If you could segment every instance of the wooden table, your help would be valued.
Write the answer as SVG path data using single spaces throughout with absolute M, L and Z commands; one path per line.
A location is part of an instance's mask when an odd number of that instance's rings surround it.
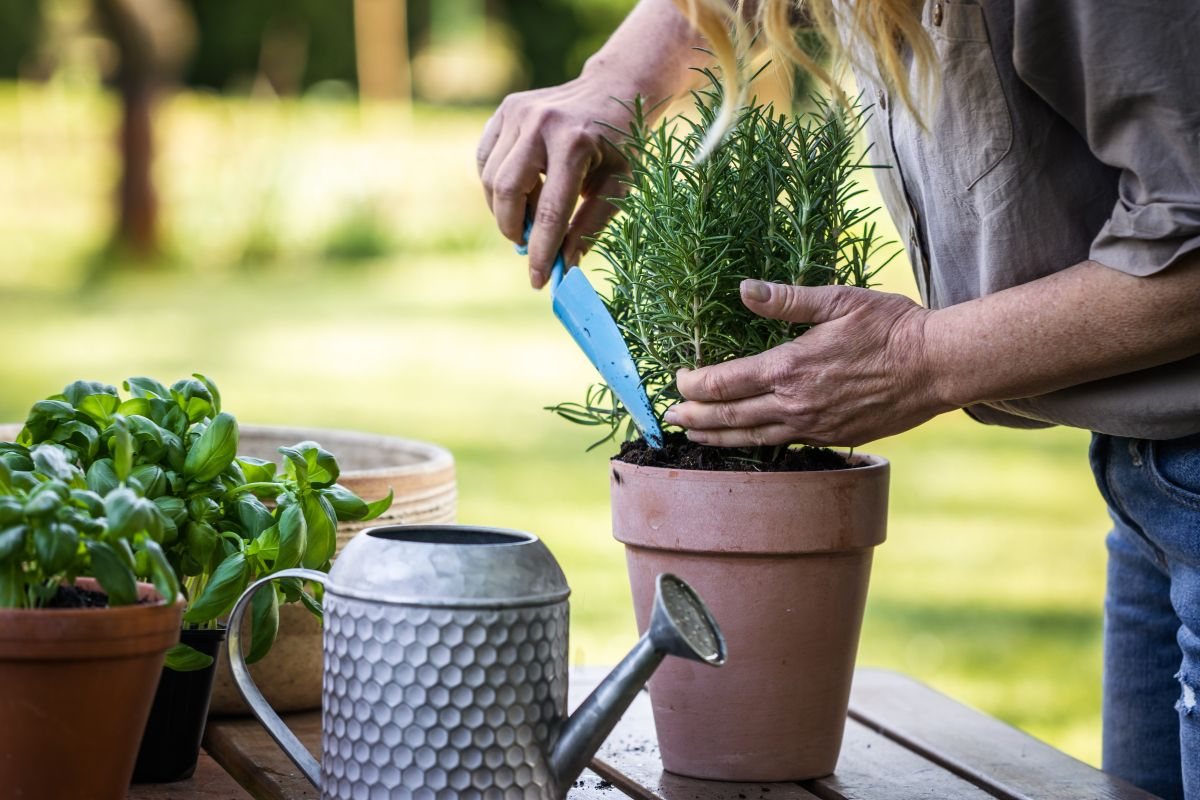
M 662 772 L 647 695 L 642 693 L 568 796 L 569 800 L 816 800 L 1039 800 L 1152 800 L 1153 796 L 1087 765 L 1003 723 L 959 703 L 910 678 L 893 672 L 864 669 L 856 673 L 843 749 L 835 775 L 801 783 L 748 784 L 698 781 Z M 266 800 L 297 800 L 320 797 L 253 719 L 217 719 L 210 721 L 205 742 L 208 753 L 254 797 Z M 289 715 L 287 722 L 315 753 L 319 744 L 320 712 Z M 129 795 L 138 800 L 185 800 L 223 796 L 187 790 L 179 784 L 173 794 L 146 794 L 142 788 Z M 572 706 L 593 686 L 600 673 L 588 671 L 573 676 Z

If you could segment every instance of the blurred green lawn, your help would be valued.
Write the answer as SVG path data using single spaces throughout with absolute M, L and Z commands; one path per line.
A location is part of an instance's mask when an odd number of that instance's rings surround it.
M 199 370 L 218 380 L 228 408 L 246 422 L 345 427 L 432 440 L 452 448 L 459 464 L 461 521 L 527 529 L 544 536 L 563 564 L 573 589 L 572 658 L 598 664 L 616 660 L 634 637 L 621 549 L 608 535 L 606 451 L 585 452 L 592 435 L 541 410 L 547 404 L 579 398 L 593 376 L 549 312 L 548 298 L 527 289 L 523 262 L 492 230 L 474 175 L 474 144 L 486 113 L 419 109 L 412 113 L 327 102 L 266 102 L 187 95 L 170 101 L 160 119 L 159 185 L 173 257 L 166 271 L 128 271 L 104 283 L 87 283 L 87 263 L 103 242 L 115 169 L 110 146 L 115 108 L 94 89 L 53 85 L 0 87 L 0 336 L 7 346 L 0 367 L 0 420 L 18 420 L 32 402 L 78 377 L 117 382 L 131 374 L 148 374 L 167 380 Z M 867 448 L 893 461 L 890 537 L 877 556 L 859 663 L 900 669 L 1096 764 L 1099 752 L 1100 616 L 1106 517 L 1086 467 L 1087 434 L 1066 430 L 1023 432 L 985 428 L 956 413 Z M 321 263 L 323 237 L 353 209 L 367 209 L 384 221 L 396 248 L 390 256 L 364 265 Z M 885 275 L 889 289 L 911 292 L 906 266 L 896 261 Z M 265 240 L 268 263 L 245 263 Z

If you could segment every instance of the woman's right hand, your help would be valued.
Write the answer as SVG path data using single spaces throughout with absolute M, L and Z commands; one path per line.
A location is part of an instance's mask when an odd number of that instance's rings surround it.
M 607 199 L 619 194 L 623 187 L 618 177 L 628 169 L 625 159 L 611 142 L 630 126 L 631 113 L 613 95 L 624 98 L 617 88 L 587 74 L 563 85 L 512 94 L 505 99 L 486 125 L 477 153 L 477 164 L 488 204 L 503 235 L 518 245 L 525 243 L 525 223 L 528 214 L 534 222 L 528 244 L 530 284 L 537 289 L 545 284 L 560 244 L 567 265 L 574 265 L 587 248 L 585 239 L 602 229 L 616 209 Z
M 601 49 L 587 61 L 580 78 L 563 85 L 513 94 L 505 99 L 485 127 L 477 153 L 477 163 L 488 204 L 502 233 L 514 243 L 525 244 L 524 230 L 527 214 L 535 221 L 528 241 L 530 283 L 535 289 L 545 285 L 560 245 L 567 265 L 574 265 L 587 248 L 585 238 L 600 231 L 616 210 L 607 199 L 622 194 L 621 176 L 628 168 L 624 158 L 609 140 L 619 140 L 630 124 L 631 113 L 624 105 L 640 94 L 649 108 L 659 109 L 661 101 L 693 82 L 692 68 L 708 62 L 708 57 L 696 49 L 705 44 L 672 0 L 641 0 Z

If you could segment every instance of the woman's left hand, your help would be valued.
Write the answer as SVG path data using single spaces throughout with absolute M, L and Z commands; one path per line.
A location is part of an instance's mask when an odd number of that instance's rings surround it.
M 763 317 L 813 325 L 801 337 L 760 354 L 696 370 L 681 370 L 677 376 L 678 389 L 686 400 L 666 411 L 665 422 L 685 427 L 692 442 L 720 446 L 751 446 L 792 444 L 853 446 L 907 430 L 957 406 L 941 398 L 939 376 L 933 374 L 924 329 L 931 312 L 900 295 L 850 287 L 799 287 L 748 280 L 742 283 L 742 300 L 748 308 Z

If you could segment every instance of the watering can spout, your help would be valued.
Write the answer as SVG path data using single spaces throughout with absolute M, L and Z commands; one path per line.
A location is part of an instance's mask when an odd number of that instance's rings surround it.
M 556 787 L 568 786 L 577 779 L 637 695 L 665 657 L 671 655 L 716 666 L 722 665 L 726 659 L 726 643 L 716 623 L 702 601 L 686 583 L 671 574 L 658 575 L 656 595 L 648 629 L 631 651 L 596 688 L 565 723 L 549 760 Z

